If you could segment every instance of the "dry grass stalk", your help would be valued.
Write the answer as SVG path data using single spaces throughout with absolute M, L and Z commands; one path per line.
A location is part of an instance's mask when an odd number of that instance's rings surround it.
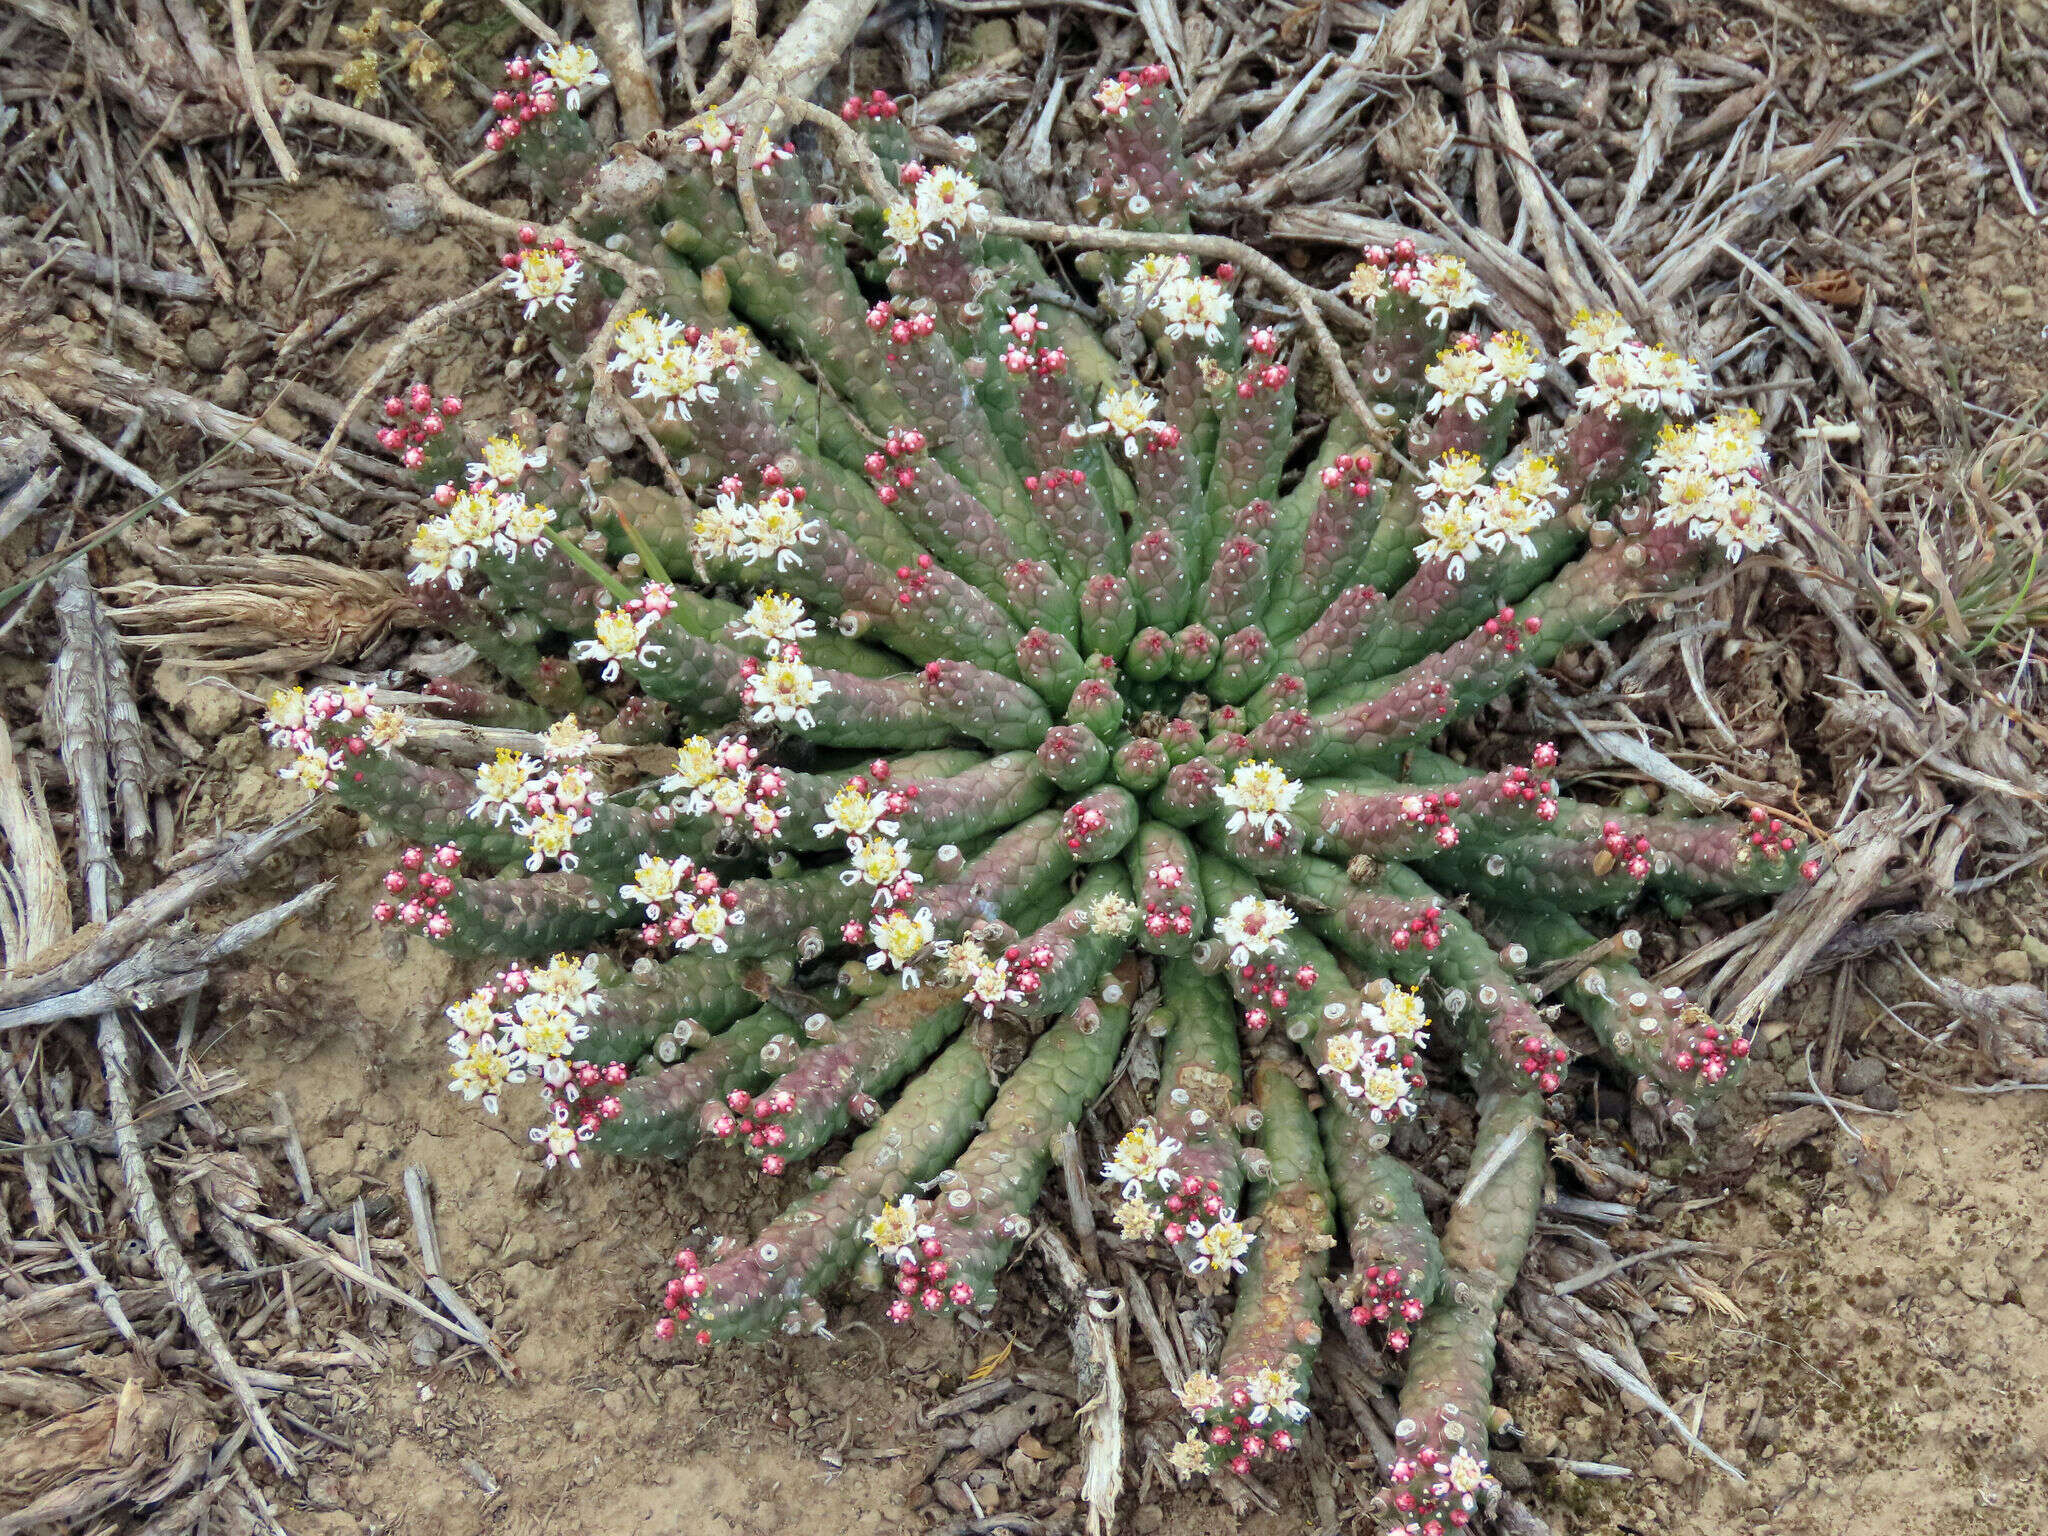
M 395 631 L 416 627 L 413 609 L 404 589 L 391 575 L 302 556 L 268 554 L 224 557 L 197 562 L 189 568 L 191 584 L 172 586 L 142 581 L 111 589 L 113 621 L 123 630 L 126 645 L 172 658 L 200 662 L 219 674 L 292 674 L 317 665 L 351 661 Z
M 0 722 L 0 833 L 7 845 L 7 863 L 0 867 L 0 961 L 9 974 L 70 936 L 72 929 L 71 905 L 57 840 L 40 784 L 27 764 L 16 760 L 9 731 Z

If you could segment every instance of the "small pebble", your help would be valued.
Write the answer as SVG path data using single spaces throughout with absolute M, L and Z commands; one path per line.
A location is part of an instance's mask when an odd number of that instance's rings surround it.
M 1880 1081 L 1865 1091 L 1862 1096 L 1864 1104 L 1873 1109 L 1883 1111 L 1893 1111 L 1899 1109 L 1900 1099 L 1897 1090 L 1889 1082 Z
M 247 402 L 250 392 L 250 379 L 246 369 L 238 365 L 228 368 L 213 391 L 214 402 L 229 409 L 237 409 Z
M 1995 953 L 1990 963 L 1993 974 L 2008 981 L 2024 983 L 2030 980 L 2032 975 L 2032 960 L 2025 948 L 2015 948 Z
M 1683 1451 L 1675 1445 L 1665 1445 L 1657 1448 L 1650 1458 L 1648 1470 L 1651 1476 L 1668 1484 L 1682 1484 L 1690 1477 L 1692 1469 Z
M 405 182 L 393 186 L 378 196 L 377 203 L 388 228 L 394 233 L 407 235 L 419 233 L 438 222 L 438 211 L 426 190 L 417 183 Z
M 1838 1070 L 1835 1077 L 1835 1090 L 1840 1094 L 1854 1097 L 1863 1095 L 1872 1087 L 1884 1080 L 1886 1071 L 1883 1061 L 1875 1057 L 1861 1057 L 1847 1063 Z
M 227 356 L 226 348 L 220 337 L 205 328 L 193 331 L 185 340 L 184 349 L 187 358 L 195 368 L 208 373 L 218 372 L 224 364 Z

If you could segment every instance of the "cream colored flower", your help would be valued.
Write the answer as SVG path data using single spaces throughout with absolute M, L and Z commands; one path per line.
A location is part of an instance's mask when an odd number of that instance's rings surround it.
M 884 215 L 885 259 L 899 263 L 907 259 L 912 250 L 919 247 L 936 250 L 944 242 L 939 230 L 927 222 L 925 215 L 914 202 L 903 201 L 890 204 Z
M 529 990 L 536 994 L 552 998 L 576 1013 L 589 1012 L 595 1005 L 599 983 L 597 974 L 598 958 L 595 954 L 573 959 L 565 953 L 556 953 L 546 966 L 529 973 Z
M 555 43 L 549 42 L 536 49 L 535 58 L 555 84 L 561 100 L 570 111 L 581 111 L 586 93 L 592 96 L 610 82 L 598 55 L 591 49 L 572 43 Z
M 571 652 L 575 660 L 601 661 L 605 664 L 600 675 L 607 682 L 616 680 L 620 675 L 622 662 L 648 664 L 660 648 L 643 645 L 644 636 L 653 623 L 652 615 L 634 615 L 622 607 L 601 612 L 594 622 L 592 639 L 576 643 Z
M 1308 1416 L 1308 1408 L 1295 1398 L 1293 1381 L 1279 1369 L 1268 1366 L 1252 1372 L 1245 1383 L 1252 1405 L 1247 1417 L 1255 1424 L 1263 1424 L 1270 1420 L 1301 1420 Z
M 1434 413 L 1461 406 L 1473 420 L 1486 416 L 1490 389 L 1490 371 L 1485 354 L 1478 349 L 1454 345 L 1443 349 L 1424 371 L 1424 379 L 1435 391 L 1425 407 Z
M 1636 338 L 1633 329 L 1619 312 L 1610 310 L 1595 312 L 1580 308 L 1567 332 L 1568 346 L 1559 354 L 1561 362 L 1567 364 L 1598 354 L 1614 354 Z
M 535 245 L 521 252 L 517 265 L 507 271 L 505 280 L 516 301 L 522 305 L 525 318 L 532 320 L 544 308 L 566 311 L 573 307 L 577 287 L 580 280 L 580 264 L 574 255 Z
M 979 227 L 987 219 L 987 211 L 980 201 L 981 189 L 974 178 L 950 166 L 941 165 L 930 170 L 917 182 L 915 190 L 916 207 L 927 227 L 942 227 L 955 234 Z
M 407 579 L 411 585 L 421 585 L 445 578 L 460 586 L 460 577 L 454 562 L 457 545 L 448 518 L 437 517 L 422 524 L 415 530 L 408 549 L 409 570 Z
M 1452 1487 L 1462 1494 L 1471 1495 L 1479 1489 L 1486 1477 L 1486 1466 L 1471 1454 L 1469 1450 L 1461 1446 L 1452 1456 L 1447 1475 Z
M 1176 254 L 1151 253 L 1137 259 L 1114 289 L 1116 306 L 1123 314 L 1134 315 L 1156 307 L 1169 287 L 1192 274 L 1193 268 L 1188 256 Z
M 825 805 L 826 821 L 814 825 L 814 834 L 821 837 L 838 833 L 851 838 L 862 837 L 875 830 L 893 834 L 896 825 L 882 820 L 889 798 L 886 793 L 867 794 L 850 782 L 841 787 Z
M 542 735 L 542 754 L 548 762 L 568 762 L 579 761 L 589 756 L 599 743 L 598 733 L 580 727 L 576 714 L 572 713 L 550 725 Z
M 1405 988 L 1393 988 L 1378 1003 L 1378 1028 L 1398 1040 L 1418 1048 L 1426 1042 L 1427 1015 L 1419 993 Z
M 477 768 L 474 778 L 477 797 L 464 812 L 469 817 L 486 816 L 494 825 L 502 824 L 506 816 L 520 810 L 534 787 L 541 765 L 529 756 L 500 747 L 494 760 Z
M 1127 1197 L 1111 1210 L 1112 1219 L 1117 1223 L 1120 1235 L 1125 1241 L 1139 1242 L 1148 1241 L 1156 1235 L 1160 1228 L 1162 1217 L 1161 1209 L 1140 1197 Z
M 1243 1225 L 1235 1219 L 1235 1211 L 1227 1207 L 1216 1219 L 1204 1226 L 1198 1223 L 1188 1227 L 1197 1254 L 1188 1264 L 1189 1272 L 1198 1275 L 1212 1268 L 1220 1272 L 1242 1273 L 1245 1268 L 1242 1257 L 1251 1247 L 1251 1237 Z
M 1214 1376 L 1205 1372 L 1195 1371 L 1187 1374 L 1177 1395 L 1184 1410 L 1198 1419 L 1225 1406 L 1227 1399 L 1222 1383 Z
M 763 640 L 772 655 L 784 644 L 813 637 L 817 634 L 815 621 L 808 617 L 801 601 L 795 597 L 770 591 L 757 596 L 746 611 L 738 637 Z
M 1243 966 L 1254 956 L 1266 953 L 1298 921 L 1292 911 L 1283 904 L 1258 895 L 1239 897 L 1226 912 L 1215 920 L 1215 935 L 1228 946 L 1230 964 Z
M 525 865 L 529 871 L 538 871 L 547 860 L 557 861 L 563 869 L 574 869 L 578 860 L 572 851 L 575 836 L 590 825 L 588 817 L 579 818 L 566 811 L 552 810 L 543 812 L 515 825 L 515 831 L 529 843 L 530 853 Z
M 728 948 L 727 934 L 732 927 L 744 925 L 744 912 L 736 908 L 728 909 L 715 894 L 698 903 L 690 918 L 690 932 L 681 942 L 682 947 L 689 948 L 700 942 L 707 944 L 716 953 L 726 953 Z
M 1126 388 L 1106 390 L 1098 402 L 1097 411 L 1100 424 L 1121 443 L 1126 456 L 1137 455 L 1141 435 L 1158 433 L 1161 424 L 1150 419 L 1159 402 L 1153 393 L 1134 383 Z
M 676 899 L 694 874 L 694 865 L 686 859 L 673 860 L 642 853 L 639 858 L 634 880 L 619 887 L 620 896 L 644 905 L 649 921 L 659 918 L 665 905 Z
M 660 787 L 666 792 L 700 789 L 721 777 L 724 771 L 717 749 L 707 737 L 697 735 L 686 739 L 678 748 L 673 772 L 663 780 Z
M 1167 283 L 1160 293 L 1155 306 L 1164 321 L 1165 334 L 1172 339 L 1197 341 L 1208 346 L 1219 344 L 1234 313 L 1230 298 L 1220 282 L 1210 278 L 1191 275 Z
M 613 331 L 614 354 L 609 363 L 610 371 L 625 371 L 637 363 L 650 362 L 679 341 L 683 328 L 682 323 L 665 316 L 654 315 L 643 308 L 621 320 Z
M 1183 1148 L 1176 1138 L 1161 1135 L 1148 1120 L 1134 1126 L 1120 1139 L 1103 1168 L 1102 1178 L 1121 1184 L 1125 1198 L 1136 1198 L 1147 1184 L 1156 1183 L 1169 1189 L 1178 1182 L 1171 1169 L 1172 1158 Z
M 659 402 L 664 418 L 692 420 L 691 406 L 695 403 L 718 399 L 719 392 L 714 380 L 714 364 L 701 340 L 696 346 L 671 345 L 648 360 L 635 365 L 632 376 L 635 397 Z
M 739 553 L 749 563 L 772 561 L 778 570 L 787 570 L 801 563 L 800 547 L 817 543 L 820 536 L 817 521 L 803 518 L 800 505 L 788 490 L 777 488 L 754 507 L 746 528 L 746 544 Z
M 845 884 L 863 882 L 876 888 L 878 900 L 883 900 L 903 882 L 918 883 L 922 878 L 910 868 L 910 852 L 907 840 L 872 835 L 853 841 L 849 847 L 849 868 L 840 876 Z
M 1103 81 L 1093 96 L 1093 100 L 1105 115 L 1113 119 L 1120 119 L 1128 113 L 1130 104 L 1137 94 L 1137 88 L 1120 79 L 1112 77 Z
M 549 459 L 545 448 L 528 450 L 517 433 L 490 437 L 484 445 L 480 462 L 468 465 L 467 478 L 472 485 L 487 481 L 499 487 L 515 485 L 528 470 L 543 468 Z
M 1428 307 L 1428 317 L 1435 325 L 1448 326 L 1455 314 L 1470 309 L 1484 300 L 1486 295 L 1460 258 L 1445 254 L 1424 254 L 1416 260 L 1416 280 L 1412 289 L 1413 295 Z
M 1490 498 L 1473 495 L 1425 502 L 1419 520 L 1425 539 L 1414 547 L 1417 559 L 1425 562 L 1442 561 L 1451 580 L 1464 580 L 1469 562 L 1476 560 L 1484 551 L 1491 529 Z
M 773 722 L 792 723 L 805 730 L 816 727 L 811 707 L 831 691 L 829 683 L 819 677 L 789 648 L 780 655 L 768 659 L 754 675 L 745 680 L 742 700 L 752 711 L 752 720 L 758 724 Z
M 935 929 L 929 909 L 919 909 L 915 914 L 899 908 L 875 918 L 869 926 L 869 936 L 877 949 L 867 957 L 868 968 L 878 970 L 888 966 L 898 970 L 903 987 L 914 987 L 920 984 L 918 972 L 911 968 L 915 959 L 934 941 Z
M 905 1256 L 916 1257 L 918 1242 L 935 1234 L 930 1224 L 920 1221 L 916 1203 L 910 1195 L 904 1195 L 893 1205 L 887 1205 L 867 1224 L 866 1237 L 869 1244 L 885 1258 L 895 1259 Z
M 291 763 L 278 771 L 280 778 L 287 782 L 296 784 L 313 793 L 325 791 L 332 786 L 338 765 L 330 757 L 314 752 L 304 752 L 297 755 Z
M 411 735 L 411 720 L 403 711 L 395 708 L 373 707 L 368 711 L 367 726 L 363 733 L 365 741 L 382 756 L 390 756 L 393 751 L 405 745 Z
M 1299 797 L 1303 786 L 1270 761 L 1248 761 L 1237 764 L 1229 782 L 1217 788 L 1217 797 L 1231 812 L 1225 830 L 1233 832 L 1248 828 L 1271 840 L 1287 832 L 1289 814 Z
M 1320 1071 L 1339 1077 L 1346 1077 L 1363 1069 L 1372 1056 L 1361 1030 L 1348 1033 L 1329 1035 L 1324 1041 L 1324 1061 Z
M 1089 905 L 1085 914 L 1091 932 L 1105 936 L 1128 937 L 1134 930 L 1139 919 L 1139 910 L 1135 904 L 1120 893 L 1112 891 L 1104 894 Z
M 1530 338 L 1520 330 L 1496 331 L 1486 342 L 1483 349 L 1488 371 L 1487 390 L 1493 400 L 1498 401 L 1516 396 L 1532 398 L 1537 394 L 1542 371 L 1541 360 Z
M 1169 1466 L 1182 1482 L 1208 1469 L 1211 1457 L 1211 1449 L 1198 1431 L 1191 1430 L 1186 1437 L 1172 1448 L 1167 1457 Z
M 497 1113 L 499 1091 L 514 1078 L 514 1064 L 495 1035 L 486 1034 L 473 1039 L 451 1067 L 449 1089 L 471 1102 L 481 1101 L 489 1113 Z
M 1388 284 L 1384 270 L 1370 262 L 1361 261 L 1354 267 L 1347 284 L 1347 293 L 1352 302 L 1362 308 L 1371 309 L 1388 293 Z

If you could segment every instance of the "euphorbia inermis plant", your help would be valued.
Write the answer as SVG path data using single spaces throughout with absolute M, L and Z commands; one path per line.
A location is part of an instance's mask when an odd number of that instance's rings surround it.
M 1235 1284 L 1236 1310 L 1216 1370 L 1187 1377 L 1180 1471 L 1247 1466 L 1294 1443 L 1342 1235 L 1342 1304 L 1411 1360 L 1392 1517 L 1418 1533 L 1467 1524 L 1483 1484 L 1493 1319 L 1525 1249 L 1541 1190 L 1540 1112 L 1573 1060 L 1523 971 L 1578 956 L 1594 941 L 1572 914 L 1612 914 L 1638 897 L 1768 896 L 1813 870 L 1799 839 L 1761 810 L 1745 821 L 1615 813 L 1562 795 L 1553 748 L 1483 773 L 1424 750 L 1522 676 L 1774 537 L 1754 416 L 1692 420 L 1701 371 L 1606 314 L 1581 314 L 1555 360 L 1524 334 L 1469 327 L 1482 294 L 1459 260 L 1402 242 L 1364 252 L 1348 290 L 1373 323 L 1355 378 L 1372 418 L 1332 420 L 1305 469 L 1291 465 L 1298 379 L 1289 333 L 1239 318 L 1236 272 L 1174 255 L 1190 182 L 1162 69 L 1125 73 L 1101 87 L 1089 219 L 1158 236 L 1159 250 L 1083 262 L 1122 354 L 1053 291 L 1035 250 L 1003 234 L 971 166 L 921 161 L 885 98 L 849 100 L 843 114 L 894 179 L 892 196 L 823 201 L 802 161 L 713 115 L 600 163 L 574 102 L 600 61 L 569 44 L 515 66 L 495 138 L 584 210 L 583 235 L 661 275 L 641 310 L 619 317 L 571 242 L 521 236 L 506 285 L 563 367 L 564 408 L 600 384 L 630 395 L 664 461 L 636 481 L 558 428 L 463 441 L 458 402 L 415 387 L 386 403 L 385 438 L 430 488 L 411 571 L 422 606 L 497 674 L 433 685 L 447 709 L 535 735 L 469 774 L 408 759 L 409 722 L 356 689 L 279 696 L 271 724 L 296 776 L 357 808 L 407 842 L 376 916 L 506 969 L 452 1009 L 453 1088 L 495 1110 L 503 1089 L 532 1084 L 548 1164 L 592 1151 L 677 1158 L 722 1140 L 775 1177 L 845 1136 L 852 1144 L 756 1239 L 678 1253 L 658 1330 L 705 1342 L 824 1325 L 827 1286 L 864 1272 L 894 1319 L 991 1307 L 1062 1135 L 1111 1081 L 1135 1017 L 1162 1043 L 1155 1112 L 1107 1151 L 1114 1218 L 1127 1241 L 1161 1240 L 1207 1289 Z M 1642 1107 L 1690 1122 L 1748 1051 L 1674 991 L 1654 992 L 1611 946 L 1585 961 L 1563 994 Z M 1477 1095 L 1487 1184 L 1438 1237 L 1388 1131 L 1420 1106 L 1431 1069 Z M 1535 403 L 1572 366 L 1583 382 L 1562 421 Z

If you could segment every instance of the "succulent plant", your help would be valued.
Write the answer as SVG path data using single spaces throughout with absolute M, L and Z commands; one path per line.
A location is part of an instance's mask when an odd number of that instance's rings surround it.
M 1740 411 L 1693 422 L 1702 372 L 1609 314 L 1580 314 L 1555 358 L 1522 332 L 1467 327 L 1486 297 L 1458 259 L 1405 241 L 1365 251 L 1345 295 L 1369 323 L 1348 407 L 1298 442 L 1296 328 L 1250 321 L 1238 270 L 1182 255 L 1190 173 L 1160 69 L 1124 73 L 1100 89 L 1088 226 L 1141 237 L 1081 258 L 1086 297 L 1063 288 L 999 214 L 968 146 L 913 138 L 886 97 L 847 101 L 839 168 L 713 114 L 602 158 L 574 107 L 599 65 L 570 48 L 562 68 L 515 60 L 494 137 L 577 209 L 577 239 L 521 231 L 506 287 L 560 367 L 563 422 L 486 436 L 421 385 L 386 402 L 386 444 L 419 472 L 431 503 L 411 553 L 418 602 L 496 677 L 432 685 L 444 712 L 526 734 L 471 773 L 414 761 L 415 722 L 358 689 L 280 695 L 270 717 L 290 775 L 355 807 L 403 845 L 376 917 L 506 968 L 450 1010 L 453 1089 L 491 1109 L 520 1084 L 543 1105 L 532 1133 L 549 1165 L 593 1152 L 681 1159 L 722 1141 L 773 1179 L 848 1135 L 854 1139 L 764 1233 L 677 1255 L 657 1330 L 702 1343 L 825 1326 L 828 1288 L 864 1273 L 892 1319 L 991 1308 L 1062 1136 L 1112 1081 L 1133 1028 L 1161 1041 L 1156 1111 L 1106 1151 L 1103 1172 L 1122 1241 L 1159 1243 L 1207 1289 L 1238 1292 L 1223 1356 L 1182 1389 L 1193 1424 L 1173 1463 L 1188 1474 L 1284 1452 L 1306 1407 L 1329 1270 L 1354 1318 L 1414 1361 L 1388 1509 L 1404 1531 L 1463 1526 L 1484 1490 L 1492 1330 L 1541 1198 L 1542 1097 L 1563 1087 L 1581 1039 L 1647 1110 L 1686 1128 L 1748 1050 L 1576 921 L 1654 897 L 1768 896 L 1815 869 L 1799 834 L 1775 819 L 1624 813 L 1566 798 L 1550 746 L 1457 763 L 1427 745 L 1569 648 L 1595 640 L 1775 537 L 1756 418 Z M 1440 1241 L 1392 1144 L 1394 1130 L 1461 1074 L 1481 1104 L 1480 1199 L 1459 1203 Z M 1583 1033 L 1529 984 L 1533 969 L 1567 963 L 1567 1001 Z M 636 265 L 632 299 L 591 249 Z

